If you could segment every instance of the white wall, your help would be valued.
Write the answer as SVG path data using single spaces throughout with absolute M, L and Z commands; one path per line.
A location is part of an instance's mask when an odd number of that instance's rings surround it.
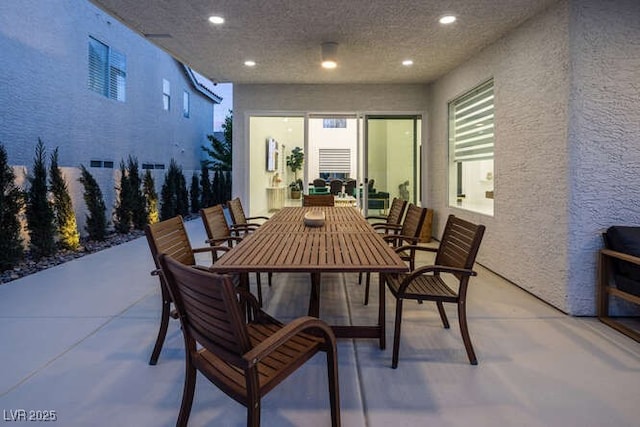
M 250 160 L 251 168 L 242 168 L 245 173 L 242 179 L 250 182 L 250 199 L 253 203 L 253 210 L 248 212 L 250 216 L 263 215 L 267 214 L 267 192 L 266 188 L 271 186 L 273 177 L 276 172 L 267 172 L 266 167 L 266 140 L 273 137 L 279 144 L 278 174 L 282 180 L 281 185 L 285 187 L 285 193 L 287 198 L 289 193 L 288 184 L 295 179 L 293 174 L 286 166 L 286 158 L 295 146 L 303 147 L 304 141 L 304 117 L 253 117 L 250 121 Z M 302 171 L 298 171 L 298 177 L 302 179 Z
M 569 12 L 567 3 L 563 1 L 544 13 L 530 20 L 433 84 L 430 93 L 427 183 L 429 198 L 427 205 L 435 208 L 434 233 L 440 235 L 448 214 L 452 213 L 474 222 L 486 224 L 487 228 L 478 258 L 479 262 L 557 307 L 568 311 L 567 300 L 568 263 L 567 254 L 568 232 L 568 201 L 569 185 L 567 133 L 569 80 L 568 32 Z M 447 103 L 491 77 L 495 80 L 495 168 L 494 175 L 495 193 L 493 217 L 449 207 L 447 199 L 448 175 Z
M 596 273 L 596 253 L 602 245 L 601 233 L 612 225 L 629 225 L 640 226 L 640 2 L 636 0 L 582 0 L 572 2 L 570 9 L 571 80 L 569 102 L 570 113 L 568 125 L 568 135 L 570 150 L 571 183 L 568 202 L 569 233 L 568 237 L 569 279 L 567 292 L 569 313 L 593 314 L 594 300 L 594 280 Z
M 596 266 L 597 252 L 602 246 L 600 233 L 612 224 L 640 225 L 640 43 L 640 3 L 633 0 L 566 0 L 527 22 L 430 86 L 429 194 L 436 211 L 435 226 L 441 229 L 447 214 L 452 213 L 488 225 L 478 261 L 549 303 L 573 315 L 595 315 Z M 490 217 L 448 207 L 446 202 L 447 102 L 491 76 L 495 79 L 496 98 L 495 183 L 495 215 Z

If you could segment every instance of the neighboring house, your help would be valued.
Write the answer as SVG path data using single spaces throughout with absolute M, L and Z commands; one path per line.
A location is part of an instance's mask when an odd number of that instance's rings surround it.
M 172 157 L 182 166 L 188 183 L 194 170 L 199 170 L 207 134 L 213 133 L 213 109 L 222 100 L 213 91 L 213 84 L 177 61 L 145 39 L 85 0 L 3 0 L 0 4 L 0 112 L 0 142 L 6 146 L 10 163 L 27 172 L 33 163 L 34 149 L 39 137 L 43 140 L 49 152 L 59 146 L 59 161 L 72 192 L 75 209 L 81 230 L 85 220 L 82 187 L 77 181 L 80 164 L 85 165 L 99 182 L 108 208 L 114 206 L 119 164 L 131 155 L 137 158 L 142 169 L 151 169 L 159 191 L 167 168 Z M 24 173 L 19 173 L 18 180 L 24 180 Z

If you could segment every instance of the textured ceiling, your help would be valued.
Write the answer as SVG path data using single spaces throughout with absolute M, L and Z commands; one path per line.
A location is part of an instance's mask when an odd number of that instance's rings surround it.
M 424 83 L 437 78 L 524 21 L 558 0 L 549 0 L 257 0 L 90 0 L 95 4 L 178 59 L 214 81 L 242 83 Z M 320 67 L 321 43 L 327 41 L 338 42 L 338 68 L 329 71 Z M 445 13 L 457 14 L 457 22 L 446 27 L 438 23 L 438 18 Z M 225 24 L 217 27 L 207 21 L 208 17 L 215 14 L 226 18 Z M 412 59 L 415 64 L 409 68 L 400 65 L 403 59 Z M 243 65 L 248 58 L 257 62 L 252 69 Z

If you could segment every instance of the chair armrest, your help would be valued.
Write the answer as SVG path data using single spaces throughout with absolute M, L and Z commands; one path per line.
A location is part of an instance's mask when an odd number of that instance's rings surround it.
M 227 246 L 211 246 L 207 247 L 199 248 L 194 248 L 192 252 L 197 253 L 211 252 L 213 262 L 215 263 L 219 257 L 217 252 L 227 252 L 232 249 Z
M 247 224 L 233 224 L 229 226 L 230 230 L 233 232 L 239 233 L 241 232 L 246 234 L 254 231 L 261 225 L 259 224 L 249 223 Z
M 376 219 L 385 220 L 388 218 L 385 216 L 366 216 L 365 219 L 367 220 L 372 219 Z
M 250 368 L 254 366 L 278 348 L 300 333 L 307 331 L 319 331 L 324 338 L 325 345 L 330 345 L 335 349 L 336 345 L 335 336 L 331 328 L 323 321 L 317 318 L 308 316 L 304 316 L 296 319 L 286 325 L 281 329 L 244 354 L 243 358 Z
M 255 223 L 248 223 L 244 224 L 233 224 L 229 227 L 231 228 L 240 229 L 244 229 L 249 228 L 253 229 L 257 228 L 261 226 L 261 224 Z
M 640 265 L 640 258 L 632 255 L 620 252 L 609 249 L 601 249 L 601 254 L 624 261 L 626 261 L 635 264 Z
M 254 220 L 259 219 L 268 220 L 269 218 L 270 217 L 262 216 L 255 216 L 253 217 L 246 217 L 246 220 Z
M 406 276 L 400 285 L 398 289 L 398 293 L 404 293 L 411 282 L 416 278 L 421 275 L 428 273 L 447 273 L 464 275 L 471 276 L 476 276 L 478 272 L 468 269 L 460 268 L 436 265 L 426 266 L 420 267 L 414 270 Z
M 397 252 L 401 252 L 407 250 L 415 250 L 427 252 L 437 252 L 439 248 L 416 245 L 404 245 L 394 249 Z
M 399 224 L 378 223 L 376 224 L 372 224 L 372 227 L 376 230 L 385 230 L 385 231 L 387 235 L 389 231 L 393 231 L 396 232 L 401 230 L 403 225 Z
M 242 241 L 242 237 L 236 236 L 229 236 L 229 237 L 214 239 L 209 239 L 205 240 L 205 243 L 211 244 L 212 243 L 214 244 L 227 242 L 230 241 L 238 242 Z
M 405 235 L 397 234 L 389 234 L 383 236 L 383 239 L 388 242 L 401 242 L 403 241 L 408 242 L 414 245 L 415 245 L 419 242 L 420 238 L 420 237 L 409 236 Z

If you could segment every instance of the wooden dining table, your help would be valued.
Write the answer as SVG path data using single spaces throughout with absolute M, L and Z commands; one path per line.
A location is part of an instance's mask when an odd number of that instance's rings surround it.
M 311 277 L 311 288 L 308 311 L 309 316 L 320 317 L 320 296 L 321 274 L 328 272 L 343 272 L 398 273 L 408 271 L 408 267 L 393 250 L 372 227 L 357 209 L 350 207 L 286 207 L 275 214 L 254 232 L 244 237 L 242 241 L 223 256 L 210 269 L 219 273 L 229 272 L 247 273 L 252 272 L 309 272 Z M 332 326 L 337 337 L 347 338 L 376 338 L 380 340 L 380 348 L 385 348 L 385 294 L 384 283 L 379 280 L 379 296 L 378 319 L 376 325 L 346 325 Z M 325 216 L 324 226 L 316 227 L 306 226 L 302 218 L 309 211 L 323 211 Z

